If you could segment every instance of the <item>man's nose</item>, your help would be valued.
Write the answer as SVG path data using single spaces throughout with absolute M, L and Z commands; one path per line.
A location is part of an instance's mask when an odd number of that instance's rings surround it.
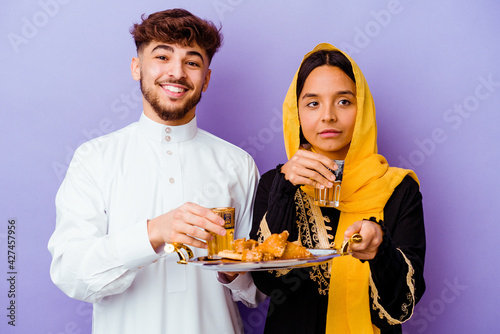
M 171 77 L 175 78 L 176 79 L 184 78 L 186 75 L 182 62 L 178 61 L 172 61 L 169 65 L 168 71 L 167 74 Z

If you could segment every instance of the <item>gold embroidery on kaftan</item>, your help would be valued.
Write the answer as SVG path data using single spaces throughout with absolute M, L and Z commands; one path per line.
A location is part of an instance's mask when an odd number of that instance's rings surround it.
M 304 192 L 299 188 L 295 194 L 294 199 L 296 206 L 296 222 L 298 229 L 298 239 L 305 248 L 333 248 L 335 244 L 334 240 L 334 235 L 330 234 L 333 228 L 329 225 L 330 221 L 329 217 L 322 215 L 321 210 L 318 206 L 313 204 L 313 200 Z M 330 276 L 330 261 L 318 266 L 310 267 L 309 277 L 318 284 L 318 291 L 320 295 L 328 295 Z M 258 234 L 258 241 L 262 242 L 271 234 L 265 215 L 261 222 Z M 270 273 L 275 273 L 276 277 L 283 276 L 290 272 L 290 269 L 283 269 L 279 270 L 271 270 Z
M 299 230 L 299 239 L 306 248 L 333 248 L 334 242 L 329 242 L 335 238 L 327 232 L 332 230 L 331 226 L 327 225 L 330 221 L 329 217 L 323 216 L 319 207 L 313 204 L 313 200 L 299 188 L 295 195 L 297 223 Z M 328 295 L 330 276 L 330 262 L 317 266 L 311 267 L 310 278 L 318 284 L 318 291 L 320 295 Z
M 398 320 L 396 319 L 389 314 L 379 302 L 380 296 L 370 273 L 370 283 L 371 295 L 373 302 L 372 306 L 373 310 L 379 310 L 379 315 L 380 319 L 386 318 L 388 323 L 392 325 L 400 324 L 411 318 L 413 311 L 415 303 L 415 291 L 414 270 L 409 260 L 402 251 L 398 249 L 402 255 L 408 267 L 407 277 L 407 284 L 409 291 L 407 295 L 407 299 L 408 303 L 402 303 L 401 308 L 402 313 Z M 411 307 L 411 311 L 407 308 Z

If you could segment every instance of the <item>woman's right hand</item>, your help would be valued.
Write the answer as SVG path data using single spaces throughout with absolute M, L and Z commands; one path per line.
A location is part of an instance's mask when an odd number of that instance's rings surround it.
M 335 171 L 338 167 L 332 159 L 317 153 L 302 149 L 299 149 L 281 168 L 281 173 L 283 173 L 286 179 L 295 185 L 308 185 L 313 187 L 322 189 L 326 187 L 332 187 L 335 176 L 328 168 Z

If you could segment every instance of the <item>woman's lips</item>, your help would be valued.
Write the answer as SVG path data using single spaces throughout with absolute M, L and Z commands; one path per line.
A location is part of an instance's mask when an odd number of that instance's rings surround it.
M 323 138 L 327 139 L 328 138 L 333 138 L 338 137 L 341 133 L 341 131 L 333 129 L 327 129 L 329 130 L 324 130 L 319 133 L 320 137 Z

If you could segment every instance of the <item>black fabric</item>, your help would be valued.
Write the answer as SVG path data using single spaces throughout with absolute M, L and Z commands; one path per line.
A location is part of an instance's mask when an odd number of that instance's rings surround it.
M 408 267 L 397 247 L 404 253 L 411 262 L 414 271 L 416 302 L 420 299 L 425 289 L 423 274 L 425 251 L 425 233 L 423 219 L 422 199 L 418 184 L 408 175 L 395 190 L 384 208 L 384 220 L 381 225 L 384 232 L 383 241 L 375 258 L 369 261 L 372 276 L 380 297 L 379 302 L 389 314 L 401 316 L 401 305 L 408 303 L 407 271 Z M 251 273 L 256 286 L 271 299 L 264 333 L 288 332 L 293 333 L 325 333 L 328 298 L 328 291 L 324 294 L 319 294 L 318 283 L 310 278 L 311 268 L 294 269 L 285 275 L 278 277 L 273 273 L 263 271 Z M 298 234 L 296 219 L 296 205 L 294 197 L 300 186 L 295 186 L 284 178 L 280 165 L 275 169 L 271 170 L 261 176 L 254 206 L 253 228 L 250 235 L 251 239 L 258 239 L 259 225 L 265 213 L 271 233 L 279 233 L 287 229 L 290 234 L 289 240 L 297 240 Z M 400 325 L 389 325 L 386 320 L 379 317 L 379 311 L 372 309 L 372 322 L 384 333 L 402 333 Z M 325 223 L 333 229 L 328 233 L 334 236 L 337 228 L 340 212 L 333 208 L 321 208 L 322 214 L 331 220 Z

